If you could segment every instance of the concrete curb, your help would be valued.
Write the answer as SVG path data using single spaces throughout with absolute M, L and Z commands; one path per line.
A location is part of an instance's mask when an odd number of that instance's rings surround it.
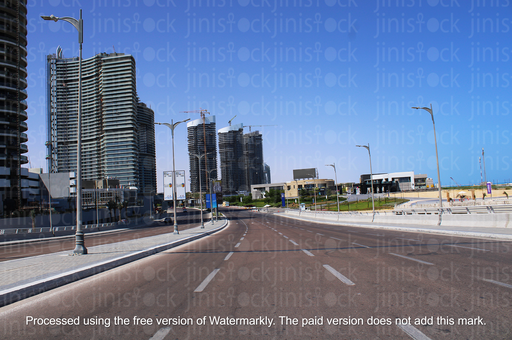
M 392 226 L 375 224 L 375 225 L 364 224 L 349 222 L 342 222 L 322 220 L 317 220 L 304 218 L 296 216 L 291 216 L 284 213 L 276 213 L 276 215 L 292 219 L 307 221 L 324 224 L 335 225 L 340 225 L 344 226 L 365 228 L 374 229 L 383 229 L 407 232 L 416 232 L 434 234 L 448 235 L 462 237 L 484 238 L 508 240 L 512 240 L 512 235 L 503 234 L 489 233 L 467 231 L 445 230 L 430 229 L 401 226 Z
M 103 272 L 108 270 L 140 259 L 208 236 L 225 228 L 229 221 L 225 219 L 222 225 L 214 229 L 195 235 L 190 236 L 164 244 L 159 245 L 140 251 L 109 260 L 93 264 L 77 270 L 73 270 L 40 280 L 32 282 L 9 289 L 0 292 L 0 307 L 4 306 L 29 297 L 96 274 Z

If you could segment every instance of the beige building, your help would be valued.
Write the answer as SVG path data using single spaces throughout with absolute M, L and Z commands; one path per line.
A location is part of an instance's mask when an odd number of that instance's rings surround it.
M 305 179 L 303 180 L 298 180 L 294 181 L 286 182 L 284 187 L 285 195 L 286 199 L 297 198 L 299 195 L 299 190 L 313 190 L 313 188 L 317 188 L 317 195 L 326 195 L 327 190 L 331 190 L 333 195 L 336 189 L 334 180 L 330 179 Z

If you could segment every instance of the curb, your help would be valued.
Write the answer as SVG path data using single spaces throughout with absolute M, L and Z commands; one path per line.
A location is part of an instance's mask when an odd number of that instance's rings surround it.
M 13 303 L 38 294 L 61 286 L 111 269 L 143 258 L 202 238 L 217 232 L 225 228 L 229 220 L 225 220 L 223 224 L 215 229 L 164 244 L 159 245 L 140 251 L 117 258 L 90 265 L 84 268 L 70 271 L 47 278 L 22 285 L 9 289 L 0 292 L 0 307 Z

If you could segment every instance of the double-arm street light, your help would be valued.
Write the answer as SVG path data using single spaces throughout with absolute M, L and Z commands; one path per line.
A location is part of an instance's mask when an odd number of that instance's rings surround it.
M 356 145 L 356 147 L 363 147 L 367 149 L 368 151 L 370 163 L 370 176 L 371 184 L 372 202 L 372 223 L 374 220 L 375 215 L 374 198 L 373 177 L 372 166 L 371 159 L 371 155 L 369 143 L 367 144 L 369 145 Z
M 172 188 L 173 196 L 173 203 L 174 225 L 174 234 L 179 234 L 177 221 L 176 214 L 176 188 L 175 163 L 174 140 L 174 130 L 178 124 L 186 122 L 190 120 L 190 118 L 174 123 L 172 119 L 170 123 L 163 123 L 155 122 L 156 125 L 164 125 L 170 128 L 171 129 L 172 143 L 172 151 L 173 157 L 172 155 L 173 163 L 173 181 L 172 185 L 173 189 Z
M 57 17 L 53 15 L 47 16 L 41 16 L 42 19 L 54 21 L 56 22 L 60 20 L 67 22 L 73 25 L 78 30 L 79 50 L 79 61 L 78 84 L 78 110 L 77 119 L 78 123 L 77 128 L 77 176 L 76 221 L 76 244 L 73 253 L 76 254 L 87 254 L 87 250 L 84 244 L 84 235 L 81 229 L 82 221 L 82 198 L 81 175 L 81 113 L 82 91 L 82 69 L 81 65 L 82 61 L 83 26 L 82 14 L 82 10 L 80 9 L 79 20 L 71 17 Z
M 333 167 L 335 174 L 335 182 L 336 192 L 337 204 L 338 218 L 339 220 L 339 214 L 340 210 L 339 203 L 338 191 L 337 176 L 335 163 L 331 164 L 326 164 L 326 166 L 330 166 Z
M 438 224 L 442 223 L 441 222 L 442 208 L 442 194 L 441 183 L 439 165 L 438 152 L 436 135 L 434 117 L 433 115 L 432 104 L 430 104 L 430 108 L 428 107 L 412 107 L 412 109 L 422 109 L 430 113 L 432 119 L 434 136 L 435 145 L 436 153 L 437 171 L 438 179 L 439 203 L 439 220 Z
M 201 229 L 204 229 L 203 211 L 202 202 L 202 197 L 201 178 L 201 171 L 199 171 L 199 190 L 200 194 L 199 198 L 200 202 L 200 207 L 201 225 Z M 211 152 L 204 154 L 200 155 L 192 153 L 189 153 L 193 156 L 197 157 L 198 159 L 198 163 L 200 164 L 202 158 L 211 153 L 213 152 Z

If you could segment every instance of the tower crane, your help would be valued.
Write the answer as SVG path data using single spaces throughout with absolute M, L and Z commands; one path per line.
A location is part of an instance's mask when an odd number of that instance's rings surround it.
M 248 127 L 249 128 L 249 132 L 251 132 L 251 127 L 274 127 L 278 125 L 246 125 L 248 126 L 244 126 L 244 128 Z
M 235 119 L 233 118 L 236 118 L 237 115 L 236 115 L 228 121 L 228 125 L 231 126 L 231 122 Z
M 200 108 L 199 110 L 183 111 L 180 112 L 185 113 L 199 113 L 202 119 L 203 127 L 203 133 L 204 149 L 204 153 L 206 154 L 207 153 L 206 142 L 205 123 L 205 115 L 211 113 L 208 110 Z M 207 158 L 206 156 L 204 157 L 205 161 L 206 180 L 206 184 L 208 187 L 208 175 Z M 199 187 L 201 187 L 201 183 L 199 183 Z M 199 166 L 199 170 L 200 172 L 200 168 Z
M 453 177 L 450 177 L 455 183 L 458 187 L 462 186 L 454 180 Z

